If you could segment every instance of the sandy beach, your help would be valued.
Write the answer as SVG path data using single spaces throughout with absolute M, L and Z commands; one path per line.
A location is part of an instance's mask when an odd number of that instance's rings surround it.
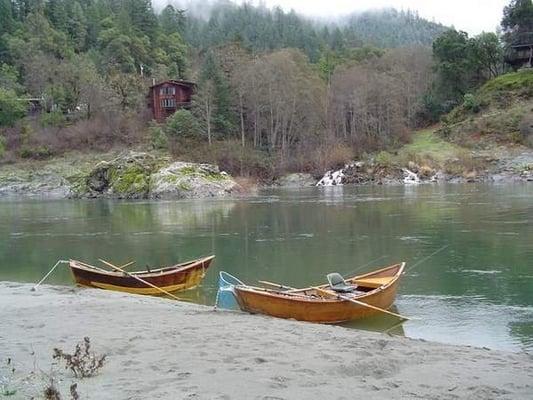
M 9 372 L 10 385 L 18 390 L 15 395 L 5 398 L 41 398 L 47 374 L 54 376 L 66 399 L 69 385 L 76 380 L 81 399 L 355 399 L 533 399 L 533 355 L 510 353 L 463 346 L 454 346 L 337 327 L 310 324 L 236 312 L 216 311 L 208 307 L 162 299 L 71 287 L 43 286 L 33 293 L 29 284 L 0 282 L 0 375 L 8 376 L 5 360 L 11 357 L 16 369 L 13 375 Z M 107 363 L 96 377 L 78 380 L 51 359 L 54 346 L 69 352 L 86 336 L 90 337 L 94 351 L 107 354 Z

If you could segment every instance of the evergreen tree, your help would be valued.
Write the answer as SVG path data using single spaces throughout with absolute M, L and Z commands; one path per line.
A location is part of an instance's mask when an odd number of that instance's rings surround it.
M 503 18 L 501 24 L 505 33 L 504 37 L 507 43 L 510 44 L 517 41 L 520 42 L 523 36 L 527 34 L 533 36 L 533 0 L 512 0 L 509 5 L 504 8 L 503 13 Z
M 87 21 L 80 3 L 75 1 L 70 4 L 70 10 L 68 20 L 68 27 L 67 31 L 75 51 L 80 52 L 86 48 L 87 32 Z
M 203 63 L 199 78 L 199 86 L 205 85 L 212 88 L 213 103 L 212 107 L 213 111 L 211 115 L 213 125 L 216 131 L 223 135 L 227 135 L 231 133 L 235 130 L 235 117 L 231 109 L 231 95 L 228 81 L 221 71 L 220 67 L 213 53 L 209 51 Z
M 11 0 L 0 0 L 0 37 L 5 33 L 10 33 L 14 30 L 15 26 L 15 21 L 13 17 L 13 9 Z
M 168 35 L 175 33 L 183 34 L 186 25 L 185 10 L 175 9 L 172 5 L 168 4 L 162 11 L 159 17 L 159 21 L 161 26 L 161 30 Z
M 58 30 L 66 33 L 68 32 L 69 18 L 69 11 L 67 8 L 67 4 L 66 0 L 49 0 L 45 6 L 45 14 L 53 27 Z

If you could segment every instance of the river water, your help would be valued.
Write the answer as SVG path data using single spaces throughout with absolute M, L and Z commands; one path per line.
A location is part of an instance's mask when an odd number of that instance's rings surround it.
M 402 314 L 418 318 L 390 331 L 417 338 L 515 351 L 533 351 L 533 185 L 440 185 L 307 188 L 298 190 L 264 190 L 259 195 L 241 199 L 152 202 L 134 202 L 99 200 L 4 200 L 0 202 L 0 280 L 37 282 L 58 259 L 76 258 L 94 264 L 100 257 L 122 265 L 134 259 L 139 266 L 169 264 L 216 253 L 216 260 L 201 288 L 185 293 L 191 299 L 202 304 L 213 304 L 219 270 L 225 270 L 252 284 L 262 279 L 298 287 L 324 282 L 326 273 L 335 271 L 345 275 L 355 270 L 362 272 L 401 261 L 407 261 L 407 272 L 403 277 L 395 309 Z M 381 316 L 347 326 L 366 329 L 385 330 L 395 323 L 393 319 Z M 67 268 L 62 266 L 47 282 L 56 284 L 73 284 Z

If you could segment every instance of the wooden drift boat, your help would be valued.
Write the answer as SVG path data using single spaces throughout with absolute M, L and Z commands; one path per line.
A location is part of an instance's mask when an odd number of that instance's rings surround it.
M 301 289 L 283 290 L 274 290 L 237 284 L 232 289 L 240 308 L 244 311 L 255 313 L 260 313 L 282 318 L 289 318 L 304 321 L 320 323 L 336 323 L 363 318 L 383 312 L 390 313 L 386 311 L 394 302 L 400 277 L 404 271 L 405 263 L 401 263 L 384 268 L 362 275 L 346 279 L 346 284 L 356 286 L 355 290 L 350 293 L 344 293 L 335 292 L 329 284 Z
M 143 271 L 138 271 L 125 273 L 105 270 L 76 260 L 70 260 L 69 265 L 76 284 L 87 287 L 91 287 L 146 295 L 157 295 L 161 294 L 161 290 L 156 289 L 156 287 L 168 292 L 174 292 L 194 288 L 201 282 L 204 277 L 206 272 L 215 256 L 206 257 L 167 267 Z

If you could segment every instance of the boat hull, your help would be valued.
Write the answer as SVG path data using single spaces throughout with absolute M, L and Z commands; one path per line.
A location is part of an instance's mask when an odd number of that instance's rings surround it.
M 307 295 L 313 288 L 303 289 L 299 292 L 294 290 L 292 295 L 286 295 L 280 292 L 260 290 L 253 288 L 239 285 L 233 289 L 238 303 L 241 309 L 248 312 L 265 314 L 276 317 L 318 323 L 337 323 L 364 318 L 381 312 L 334 296 L 326 299 L 318 297 L 314 298 Z M 367 287 L 368 292 L 353 298 L 356 300 L 383 309 L 389 309 L 394 302 L 396 295 L 400 276 L 403 271 L 404 264 L 399 264 L 372 273 L 350 279 L 349 281 L 364 282 L 370 286 L 374 282 L 387 282 L 374 288 Z M 323 285 L 319 288 L 327 289 L 327 285 Z
M 103 271 L 90 266 L 75 260 L 71 260 L 69 264 L 73 277 L 77 285 L 88 287 L 104 289 L 144 295 L 161 295 L 162 292 L 150 286 L 131 276 L 118 272 Z M 134 272 L 130 273 L 137 276 L 143 280 L 168 292 L 176 292 L 194 288 L 199 285 L 215 256 L 205 258 L 150 272 Z

